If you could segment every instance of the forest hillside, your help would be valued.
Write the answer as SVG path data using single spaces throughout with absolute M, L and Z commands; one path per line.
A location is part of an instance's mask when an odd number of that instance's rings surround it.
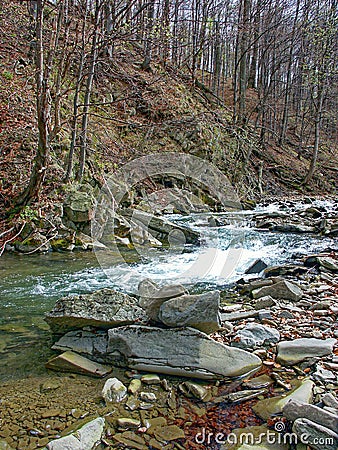
M 193 2 L 161 1 L 117 3 L 109 0 L 32 1 L 28 2 L 3 0 L 0 13 L 1 41 L 0 77 L 1 81 L 0 102 L 0 195 L 2 220 L 22 206 L 38 202 L 42 208 L 63 197 L 63 185 L 78 181 L 102 185 L 107 174 L 133 158 L 156 152 L 187 152 L 212 162 L 225 173 L 244 199 L 275 195 L 311 194 L 335 194 L 337 184 L 337 5 L 327 0 L 318 8 L 317 2 L 266 2 L 259 0 L 229 0 L 225 5 L 209 0 Z

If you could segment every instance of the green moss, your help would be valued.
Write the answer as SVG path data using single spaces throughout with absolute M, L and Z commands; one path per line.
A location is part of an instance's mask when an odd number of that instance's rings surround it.
M 52 245 L 53 250 L 58 251 L 56 250 L 61 250 L 66 248 L 69 246 L 69 242 L 65 239 L 61 238 L 59 239 L 54 239 L 50 241 L 51 247 Z

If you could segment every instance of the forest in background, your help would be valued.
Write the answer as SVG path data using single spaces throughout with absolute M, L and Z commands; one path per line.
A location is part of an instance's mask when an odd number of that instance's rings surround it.
M 4 1 L 1 16 L 2 29 L 7 30 L 2 39 L 1 80 L 4 87 L 1 94 L 0 140 L 3 159 L 1 183 L 4 206 L 24 206 L 37 200 L 42 191 L 55 193 L 55 186 L 91 178 L 102 184 L 104 175 L 127 160 L 154 151 L 185 151 L 206 158 L 220 167 L 247 197 L 277 191 L 269 179 L 274 176 L 288 191 L 310 189 L 304 192 L 334 192 L 337 175 L 337 86 L 338 24 L 337 1 L 229 0 L 218 2 L 214 0 L 121 0 L 33 0 L 29 1 Z

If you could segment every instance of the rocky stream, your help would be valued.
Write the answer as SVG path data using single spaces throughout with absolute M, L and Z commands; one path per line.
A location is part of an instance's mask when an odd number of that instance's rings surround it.
M 115 222 L 113 249 L 110 230 L 100 233 L 100 242 L 87 236 L 88 213 L 76 215 L 69 209 L 67 227 L 62 228 L 49 218 L 50 228 L 30 229 L 26 240 L 10 244 L 0 263 L 2 301 L 0 329 L 0 349 L 2 357 L 0 396 L 0 449 L 32 450 L 38 448 L 51 450 L 134 449 L 307 450 L 336 450 L 338 446 L 338 246 L 338 202 L 306 199 L 301 202 L 291 200 L 262 204 L 251 210 L 214 213 L 203 211 L 196 204 L 192 211 L 169 211 L 171 216 L 151 216 L 148 212 L 126 210 Z

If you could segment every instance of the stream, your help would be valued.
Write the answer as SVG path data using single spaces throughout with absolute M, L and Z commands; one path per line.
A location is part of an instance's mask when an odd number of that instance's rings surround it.
M 244 272 L 256 259 L 260 258 L 269 265 L 282 264 L 301 256 L 333 248 L 335 244 L 333 239 L 315 235 L 259 231 L 249 226 L 250 218 L 259 213 L 266 213 L 278 209 L 276 206 L 259 207 L 254 211 L 243 211 L 236 213 L 212 214 L 218 223 L 218 227 L 212 227 L 209 222 L 210 214 L 194 214 L 187 216 L 172 215 L 170 220 L 199 231 L 202 237 L 200 246 L 185 246 L 181 248 L 127 250 L 117 255 L 110 255 L 109 263 L 102 269 L 99 262 L 101 257 L 99 253 L 92 252 L 32 254 L 28 256 L 6 253 L 0 259 L 0 349 L 1 356 L 0 380 L 17 379 L 24 378 L 28 375 L 38 375 L 45 373 L 44 362 L 52 353 L 50 349 L 51 338 L 48 326 L 43 319 L 44 313 L 51 309 L 57 299 L 63 296 L 90 292 L 107 287 L 134 294 L 141 279 L 149 277 L 160 284 L 182 282 L 192 291 L 215 288 L 222 289 L 244 276 Z

